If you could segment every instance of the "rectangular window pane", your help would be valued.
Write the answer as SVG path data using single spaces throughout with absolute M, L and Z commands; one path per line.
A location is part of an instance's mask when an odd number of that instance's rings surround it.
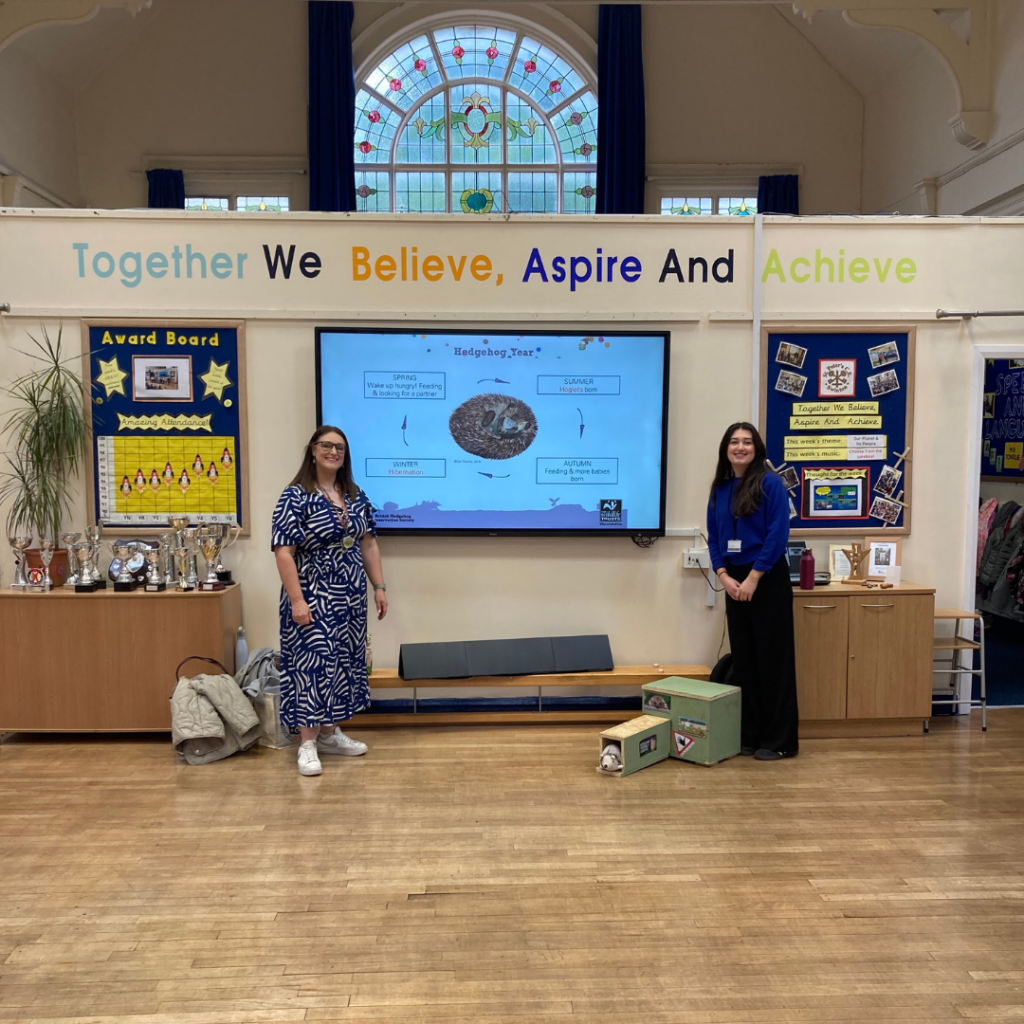
M 355 150 L 354 157 L 356 163 L 385 163 L 390 160 L 392 141 L 401 116 L 366 90 L 360 90 L 356 98 L 354 146 Z
M 662 198 L 660 213 L 668 215 L 711 215 L 713 211 L 713 200 L 709 197 L 675 197 L 671 198 Z
M 517 213 L 556 213 L 558 198 L 558 177 L 556 173 L 512 173 L 508 174 L 507 211 Z
M 445 212 L 445 177 L 444 173 L 428 172 L 409 172 L 395 174 L 395 212 L 412 213 Z
M 289 198 L 285 196 L 239 196 L 237 200 L 236 209 L 245 212 L 287 212 L 289 208 Z
M 185 200 L 185 209 L 197 211 L 227 211 L 231 208 L 227 197 L 204 197 L 188 196 Z
M 355 174 L 356 192 L 356 210 L 362 212 L 390 212 L 390 201 L 389 176 L 385 172 L 369 170 L 364 171 L 357 169 Z
M 596 161 L 597 139 L 597 100 L 592 92 L 587 92 L 553 115 L 553 121 L 558 137 L 563 159 L 567 162 L 592 163 Z
M 574 172 L 564 173 L 563 198 L 563 213 L 593 213 L 596 205 L 596 172 Z
M 503 211 L 502 176 L 497 172 L 452 172 L 452 212 L 483 214 Z

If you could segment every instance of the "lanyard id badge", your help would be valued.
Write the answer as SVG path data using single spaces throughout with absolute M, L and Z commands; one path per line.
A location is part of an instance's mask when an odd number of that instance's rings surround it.
M 731 554 L 739 554 L 742 550 L 742 541 L 739 539 L 730 539 L 727 543 L 727 551 Z

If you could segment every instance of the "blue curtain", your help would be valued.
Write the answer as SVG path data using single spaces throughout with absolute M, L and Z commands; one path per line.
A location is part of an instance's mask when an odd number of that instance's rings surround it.
M 308 145 L 310 172 L 309 209 L 315 211 L 346 211 L 356 209 L 354 156 L 355 88 L 351 38 L 353 3 L 336 0 L 310 0 L 308 5 L 309 80 L 308 111 Z
M 185 193 L 183 171 L 170 169 L 156 169 L 147 171 L 148 187 L 148 208 L 185 209 Z
M 602 4 L 599 11 L 598 67 L 598 116 L 596 213 L 640 214 L 644 212 L 646 164 L 645 104 L 642 40 L 641 4 L 614 5 Z
M 757 212 L 763 214 L 769 213 L 799 215 L 799 180 L 797 175 L 773 175 L 759 177 Z

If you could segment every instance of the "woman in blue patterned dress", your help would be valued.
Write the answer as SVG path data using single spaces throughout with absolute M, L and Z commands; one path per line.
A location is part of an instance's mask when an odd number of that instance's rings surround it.
M 301 734 L 298 762 L 300 775 L 320 775 L 319 752 L 356 756 L 366 753 L 368 746 L 345 735 L 338 724 L 370 705 L 366 658 L 367 622 L 367 577 L 372 585 L 378 620 L 386 615 L 388 605 L 371 504 L 353 480 L 351 456 L 346 437 L 338 428 L 324 425 L 316 430 L 308 443 L 299 472 L 279 499 L 273 515 L 272 544 L 282 585 L 280 602 L 281 664 L 281 717 L 284 725 Z

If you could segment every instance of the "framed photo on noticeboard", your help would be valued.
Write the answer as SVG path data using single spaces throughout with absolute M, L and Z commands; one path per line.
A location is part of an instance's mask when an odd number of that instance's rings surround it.
M 150 320 L 92 319 L 82 322 L 83 376 L 87 389 L 86 417 L 89 424 L 86 491 L 89 523 L 98 523 L 104 530 L 143 536 L 168 529 L 168 516 L 187 514 L 193 524 L 237 522 L 244 537 L 250 534 L 244 322 L 231 320 Z
M 878 532 L 895 537 L 910 535 L 915 355 L 916 339 L 914 326 L 848 322 L 763 325 L 761 333 L 759 427 L 767 449 L 769 461 L 783 479 L 791 498 L 791 537 L 825 536 L 855 537 Z

